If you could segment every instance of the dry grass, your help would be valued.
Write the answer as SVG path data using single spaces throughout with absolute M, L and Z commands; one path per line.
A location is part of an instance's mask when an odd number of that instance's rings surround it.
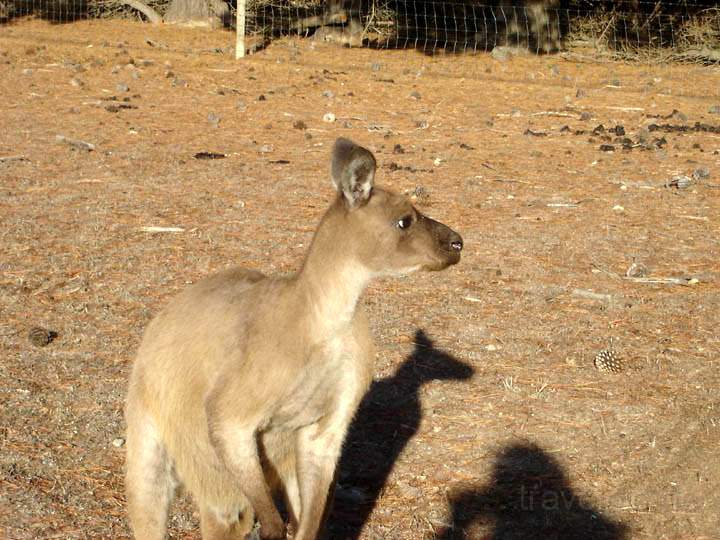
M 599 58 L 636 62 L 662 64 L 670 62 L 681 62 L 705 64 L 720 63 L 720 9 L 713 8 L 685 17 L 669 15 L 652 14 L 640 17 L 612 10 L 572 17 L 570 23 L 570 31 L 566 40 L 568 50 L 592 48 Z

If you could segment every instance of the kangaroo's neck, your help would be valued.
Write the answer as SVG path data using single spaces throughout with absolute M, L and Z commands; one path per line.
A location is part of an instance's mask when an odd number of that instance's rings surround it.
M 352 246 L 353 236 L 348 229 L 344 212 L 337 203 L 325 215 L 314 237 L 302 268 L 295 279 L 302 300 L 307 305 L 303 306 L 314 328 L 323 332 L 331 332 L 340 330 L 352 321 L 360 298 L 373 274 L 358 260 Z

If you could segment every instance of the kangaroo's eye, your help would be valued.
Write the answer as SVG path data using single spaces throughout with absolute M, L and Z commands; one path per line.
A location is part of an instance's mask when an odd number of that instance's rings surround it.
M 409 228 L 412 224 L 413 220 L 411 215 L 408 215 L 397 221 L 397 227 L 401 229 L 405 229 Z

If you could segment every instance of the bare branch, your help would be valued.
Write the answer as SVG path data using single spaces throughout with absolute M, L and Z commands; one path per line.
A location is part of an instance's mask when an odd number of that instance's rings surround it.
M 114 0 L 114 3 L 126 5 L 138 11 L 148 19 L 151 23 L 155 24 L 159 24 L 163 22 L 163 18 L 156 10 L 149 6 L 138 0 Z

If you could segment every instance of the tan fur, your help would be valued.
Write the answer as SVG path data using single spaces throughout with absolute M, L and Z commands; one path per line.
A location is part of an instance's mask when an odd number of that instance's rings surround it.
M 127 400 L 127 489 L 130 520 L 136 539 L 164 539 L 168 509 L 176 483 L 182 483 L 199 502 L 203 539 L 244 539 L 258 519 L 262 538 L 285 538 L 285 527 L 272 497 L 283 497 L 298 540 L 315 539 L 320 532 L 343 440 L 358 405 L 371 380 L 374 349 L 366 318 L 357 302 L 372 277 L 420 269 L 439 270 L 459 261 L 462 240 L 454 231 L 418 213 L 404 197 L 374 187 L 375 159 L 368 151 L 340 138 L 334 147 L 332 176 L 339 195 L 320 223 L 302 269 L 294 276 L 270 278 L 251 270 L 231 269 L 199 282 L 171 301 L 148 326 L 133 368 Z M 409 215 L 413 221 L 411 227 L 399 228 L 398 222 Z

